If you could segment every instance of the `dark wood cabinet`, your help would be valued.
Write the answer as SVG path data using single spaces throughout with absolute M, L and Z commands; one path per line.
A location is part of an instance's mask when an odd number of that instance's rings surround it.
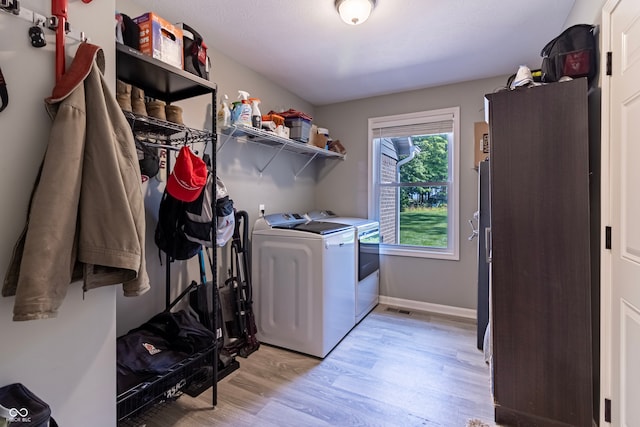
M 499 424 L 523 426 L 591 426 L 593 422 L 592 326 L 591 309 L 592 297 L 590 247 L 589 141 L 587 85 L 585 78 L 572 81 L 494 93 L 486 96 L 490 129 L 490 185 L 492 262 L 491 269 L 492 369 L 496 420 Z

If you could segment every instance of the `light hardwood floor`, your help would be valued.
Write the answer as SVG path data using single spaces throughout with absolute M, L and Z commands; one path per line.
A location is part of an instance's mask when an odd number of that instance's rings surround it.
M 463 427 L 473 418 L 494 427 L 489 371 L 482 354 L 476 347 L 475 324 L 469 320 L 417 312 L 406 313 L 379 305 L 323 360 L 265 345 L 246 359 L 239 358 L 240 368 L 218 383 L 218 405 L 211 409 L 211 389 L 194 398 L 185 395 L 157 410 L 139 425 L 151 427 L 232 426 L 300 427 L 315 426 L 430 426 Z

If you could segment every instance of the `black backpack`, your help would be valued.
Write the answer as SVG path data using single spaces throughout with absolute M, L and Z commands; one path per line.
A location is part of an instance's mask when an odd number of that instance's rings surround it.
M 545 82 L 557 82 L 561 77 L 566 76 L 573 78 L 587 77 L 590 86 L 597 74 L 597 55 L 596 26 L 587 24 L 579 24 L 570 27 L 563 31 L 559 36 L 548 42 L 541 52 L 543 60 L 541 68 L 543 74 L 541 79 Z
M 176 260 L 186 260 L 191 258 L 198 254 L 201 245 L 188 239 L 185 233 L 186 214 L 189 203 L 179 200 L 170 195 L 165 189 L 160 203 L 158 221 L 155 231 L 155 242 L 159 249 L 166 253 L 167 257 Z
M 191 202 L 183 202 L 173 197 L 165 190 L 160 203 L 158 222 L 155 232 L 155 244 L 172 259 L 179 260 L 189 259 L 196 255 L 202 244 L 206 247 L 214 247 L 213 240 L 215 234 L 217 246 L 223 246 L 228 239 L 226 227 L 221 227 L 214 231 L 214 210 L 212 205 L 213 189 L 213 175 L 209 173 L 205 185 L 198 198 Z M 224 221 L 226 217 L 234 215 L 233 202 L 229 197 L 226 188 L 220 179 L 216 177 L 216 193 L 215 214 L 218 218 L 219 225 L 225 225 Z M 230 229 L 233 230 L 233 222 Z
M 213 239 L 219 240 L 218 234 L 223 230 L 214 230 L 215 219 L 214 213 L 221 217 L 221 211 L 229 210 L 233 215 L 233 202 L 229 197 L 223 182 L 216 176 L 216 203 L 213 207 L 213 175 L 211 171 L 211 160 L 209 154 L 204 154 L 203 159 L 208 168 L 207 180 L 198 198 L 191 202 L 183 202 L 173 197 L 165 190 L 160 203 L 158 222 L 155 232 L 155 242 L 159 249 L 165 252 L 170 259 L 179 260 L 187 260 L 197 255 L 200 250 L 201 246 L 214 247 Z

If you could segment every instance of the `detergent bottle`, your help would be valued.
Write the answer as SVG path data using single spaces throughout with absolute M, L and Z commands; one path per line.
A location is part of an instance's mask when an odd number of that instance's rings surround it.
M 227 127 L 231 125 L 231 112 L 228 105 L 228 96 L 225 94 L 221 103 L 220 109 L 217 114 L 217 127 L 220 128 Z
M 251 103 L 252 111 L 251 118 L 252 126 L 259 129 L 262 127 L 262 116 L 259 107 L 260 102 L 261 102 L 259 98 L 258 98 L 252 97 L 254 98 L 248 98 Z
M 251 118 L 252 112 L 252 108 L 249 100 L 249 93 L 245 91 L 239 90 L 238 93 L 238 98 L 241 102 L 241 104 L 237 106 L 238 112 L 234 124 L 239 125 L 252 126 Z
M 239 101 L 233 101 L 231 105 L 231 115 L 230 119 L 232 124 L 236 124 L 239 113 L 241 109 L 241 101 L 237 100 Z

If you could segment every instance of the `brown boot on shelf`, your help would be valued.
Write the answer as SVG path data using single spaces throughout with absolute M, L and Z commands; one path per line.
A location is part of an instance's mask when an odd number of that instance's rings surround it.
M 158 100 L 154 100 L 146 103 L 146 108 L 148 116 L 156 118 L 162 120 L 166 120 L 165 107 L 165 102 Z
M 173 122 L 179 124 L 184 124 L 183 122 L 182 115 L 182 111 L 183 111 L 181 107 L 174 105 L 166 105 L 165 110 L 166 116 L 168 121 Z
M 141 89 L 134 86 L 133 85 L 131 93 L 131 101 L 133 113 L 140 115 L 146 116 L 147 114 L 144 97 L 144 91 Z
M 132 112 L 132 102 L 131 96 L 132 90 L 132 86 L 121 81 L 122 80 L 117 80 L 116 85 L 116 99 L 121 109 L 124 111 Z

